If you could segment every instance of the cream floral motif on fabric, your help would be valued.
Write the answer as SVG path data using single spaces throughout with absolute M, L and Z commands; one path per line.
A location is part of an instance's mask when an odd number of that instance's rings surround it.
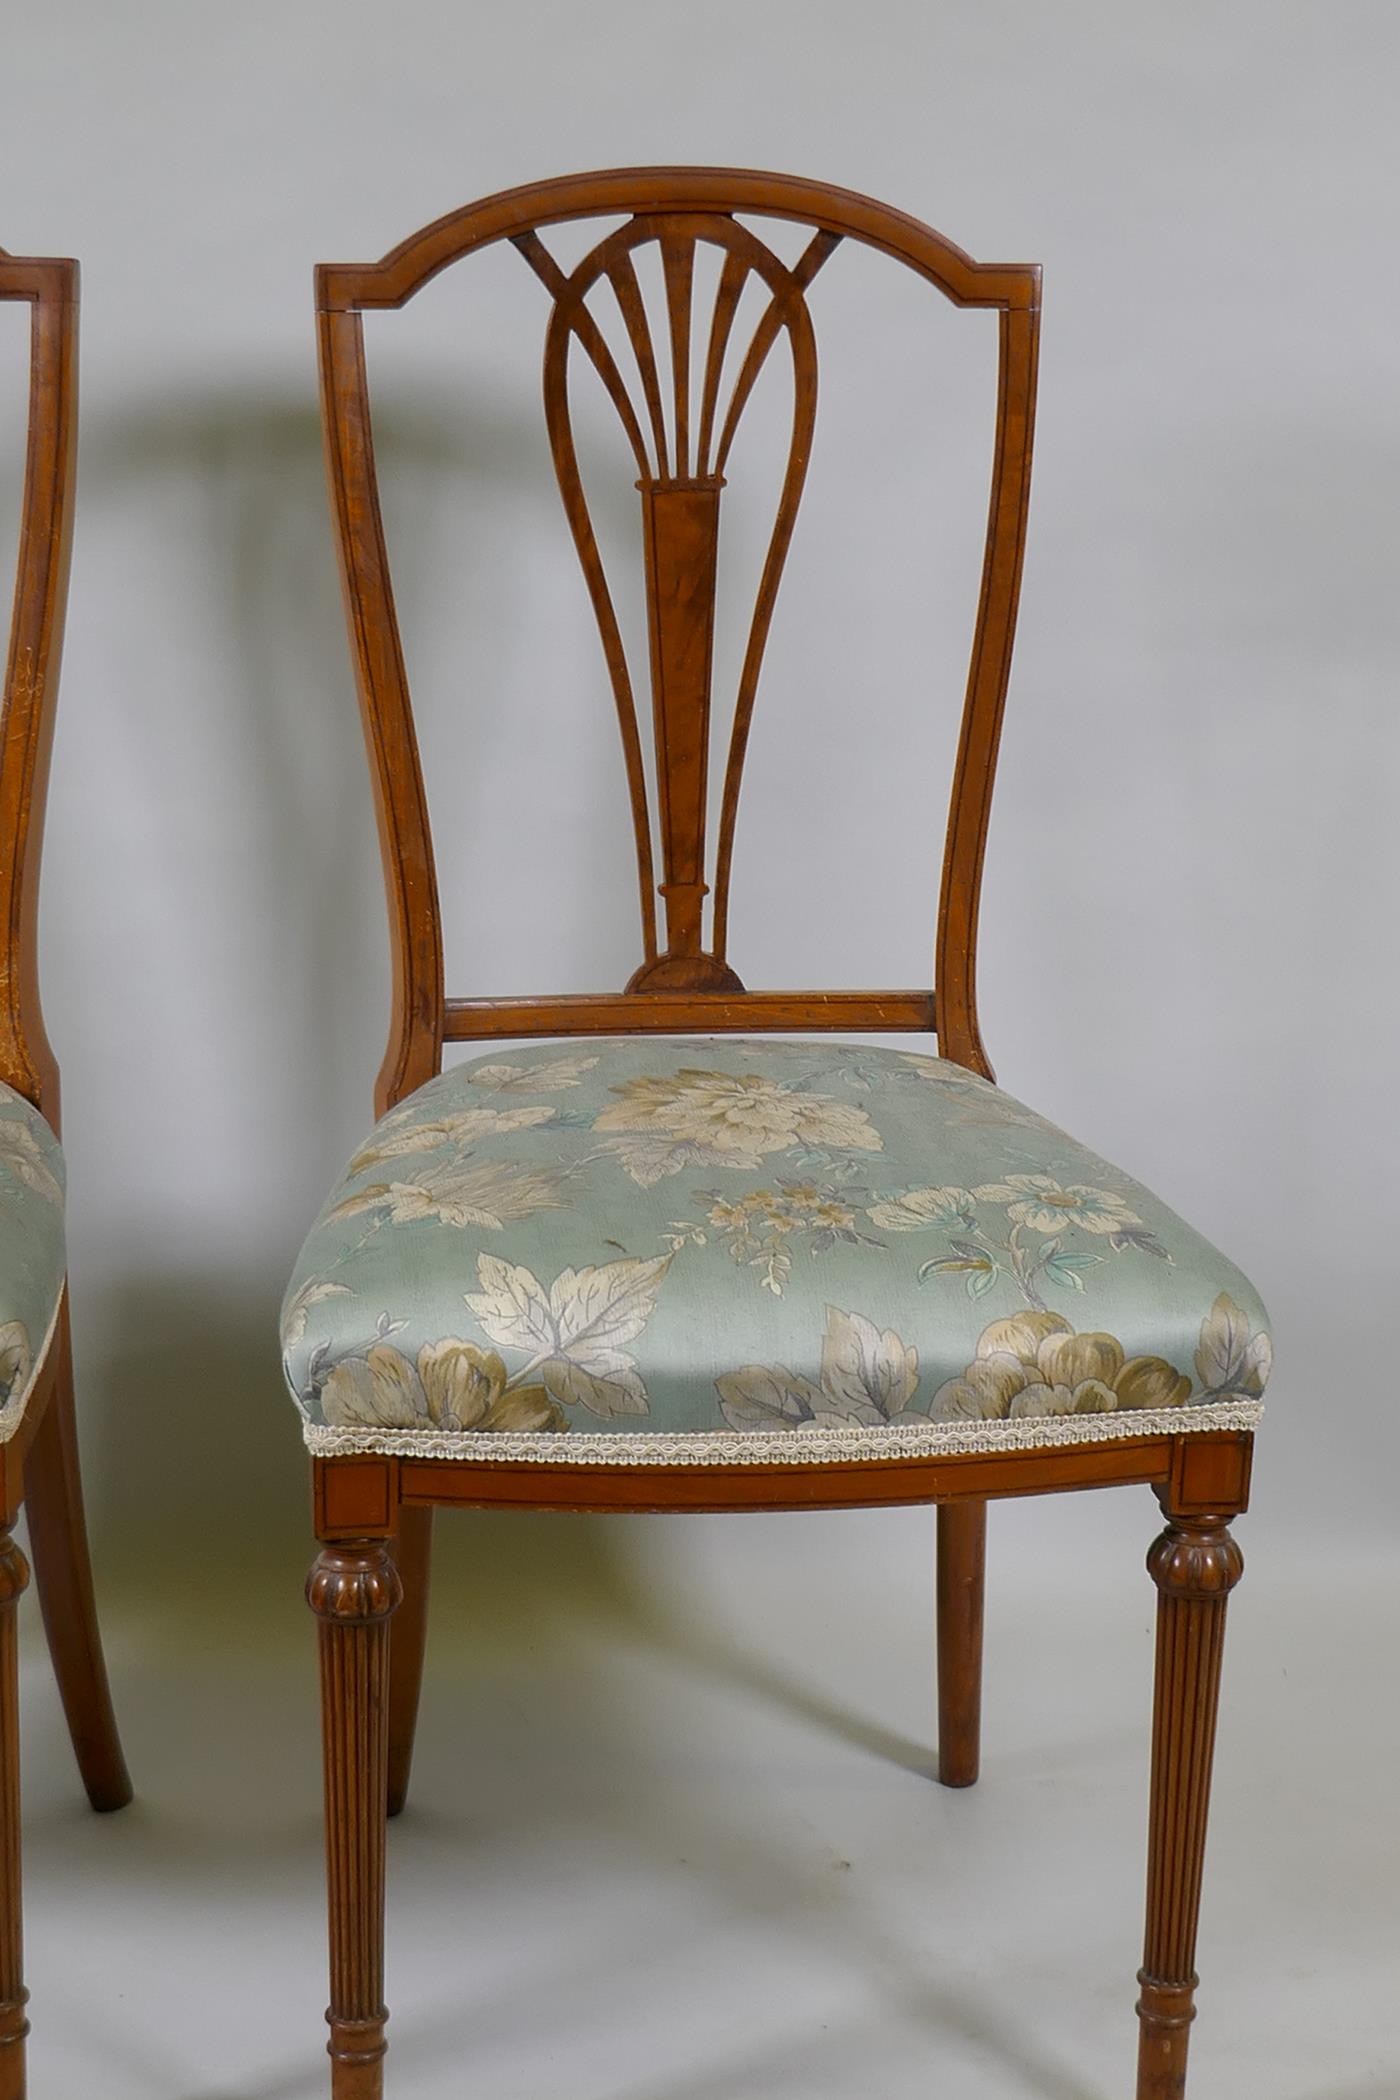
M 64 1164 L 58 1141 L 37 1111 L 20 1095 L 0 1083 L 0 1442 L 8 1441 L 19 1428 L 51 1338 L 63 1290 L 66 1263 L 64 1237 Z
M 438 1077 L 382 1120 L 356 1153 L 303 1248 L 283 1312 L 286 1371 L 314 1448 L 561 1454 L 560 1437 L 587 1440 L 591 1461 L 635 1462 L 638 1449 L 714 1454 L 775 1445 L 807 1459 L 883 1438 L 899 1448 L 1010 1447 L 1144 1433 L 1149 1424 L 1234 1427 L 1256 1420 L 1271 1357 L 1263 1307 L 1242 1274 L 1144 1188 L 985 1081 L 933 1057 L 824 1042 L 631 1040 L 548 1047 L 520 1061 L 481 1058 Z

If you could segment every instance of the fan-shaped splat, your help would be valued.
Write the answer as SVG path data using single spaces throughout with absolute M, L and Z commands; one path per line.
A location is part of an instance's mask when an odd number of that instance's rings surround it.
M 842 236 L 818 231 L 792 269 L 728 213 L 686 212 L 636 215 L 597 246 L 567 275 L 533 229 L 513 238 L 553 299 L 543 363 L 546 417 L 561 494 L 597 619 L 618 715 L 632 806 L 641 898 L 644 960 L 627 989 L 742 990 L 725 957 L 729 876 L 743 762 L 769 627 L 805 477 L 815 416 L 817 354 L 804 292 Z M 784 334 L 793 360 L 793 424 L 777 511 L 759 581 L 735 704 L 723 784 L 709 947 L 704 927 L 711 692 L 720 504 L 731 447 L 761 370 Z M 637 465 L 646 576 L 661 882 L 655 883 L 652 810 L 630 673 L 580 474 L 569 402 L 569 353 L 576 339 L 618 414 Z M 696 405 L 690 354 L 695 323 L 696 247 L 703 243 L 722 251 Z M 636 369 L 641 399 L 635 400 L 588 299 L 603 282 L 611 289 Z M 665 310 L 665 342 L 657 343 L 634 257 L 650 245 L 659 251 Z M 736 318 L 751 278 L 767 293 L 756 327 L 740 353 L 734 339 Z M 664 946 L 658 938 L 655 898 L 658 888 L 666 909 Z M 725 376 L 737 351 L 738 370 L 722 407 Z

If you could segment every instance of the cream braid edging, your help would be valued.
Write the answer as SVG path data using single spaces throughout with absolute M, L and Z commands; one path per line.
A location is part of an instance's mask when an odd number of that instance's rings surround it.
M 838 1463 L 1049 1449 L 1166 1435 L 1215 1431 L 1253 1431 L 1265 1411 L 1260 1400 L 1239 1399 L 1198 1406 L 992 1421 L 895 1424 L 875 1428 L 760 1431 L 571 1433 L 457 1432 L 342 1427 L 304 1423 L 305 1444 L 315 1456 L 326 1457 L 362 1454 L 476 1461 L 590 1466 L 775 1465 Z

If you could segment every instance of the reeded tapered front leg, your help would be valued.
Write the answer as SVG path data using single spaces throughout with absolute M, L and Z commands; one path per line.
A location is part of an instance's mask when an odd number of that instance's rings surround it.
M 1243 1558 L 1223 1516 L 1174 1517 L 1150 1551 L 1147 1565 L 1159 1591 L 1145 1951 L 1139 1978 L 1140 2045 L 1137 2100 L 1183 2100 L 1196 1979 L 1194 1964 L 1227 1600 L 1243 1570 Z
M 948 1787 L 973 1786 L 979 1774 L 985 1567 L 986 1502 L 978 1500 L 944 1505 L 938 1509 L 937 1550 L 937 1659 L 939 1702 L 939 1780 Z
M 25 2100 L 26 1992 L 23 1981 L 21 1843 L 18 1716 L 17 1605 L 29 1582 L 28 1564 L 5 1525 L 0 1530 L 0 2100 Z
M 323 1546 L 306 1585 L 308 1601 L 319 1622 L 324 1762 L 330 1973 L 329 2026 L 333 2100 L 382 2100 L 387 2011 L 382 2000 L 389 1725 L 389 1627 L 403 1587 L 391 1552 L 384 1541 L 359 1541 Z

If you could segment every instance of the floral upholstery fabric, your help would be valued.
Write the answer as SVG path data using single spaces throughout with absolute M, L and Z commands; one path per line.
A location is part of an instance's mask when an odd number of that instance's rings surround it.
M 64 1164 L 58 1141 L 39 1113 L 20 1095 L 0 1082 L 0 1443 L 9 1440 L 19 1427 L 53 1331 L 65 1280 L 64 1199 Z
M 1252 1426 L 1271 1360 L 1263 1308 L 1239 1271 L 1144 1188 L 986 1081 L 935 1057 L 821 1041 L 632 1039 L 549 1044 L 511 1058 L 479 1057 L 432 1080 L 382 1120 L 359 1148 L 305 1243 L 283 1307 L 284 1367 L 312 1449 L 600 1462 L 800 1461 L 1080 1442 L 1172 1430 Z

